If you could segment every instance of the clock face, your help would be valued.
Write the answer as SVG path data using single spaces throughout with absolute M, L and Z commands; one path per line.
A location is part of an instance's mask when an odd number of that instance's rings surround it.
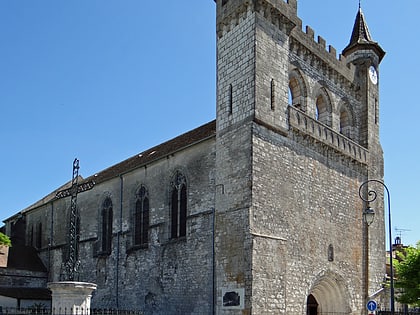
M 376 85 L 378 81 L 378 78 L 376 70 L 374 66 L 370 66 L 369 71 L 369 77 L 372 83 Z

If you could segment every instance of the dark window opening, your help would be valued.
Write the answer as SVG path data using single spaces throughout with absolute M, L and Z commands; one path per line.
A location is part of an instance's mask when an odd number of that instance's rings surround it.
M 106 198 L 104 202 L 103 201 L 101 217 L 102 221 L 101 246 L 101 252 L 104 253 L 110 254 L 112 245 L 112 231 L 113 211 L 112 202 L 110 198 Z
M 181 173 L 177 172 L 174 182 L 172 183 L 171 206 L 171 238 L 177 238 L 186 236 L 187 209 L 187 190 L 185 177 Z
M 39 249 L 42 248 L 42 223 L 38 223 L 37 227 L 36 236 L 36 242 L 35 247 Z
M 334 261 L 334 248 L 332 244 L 330 244 L 328 248 L 328 261 L 330 261 L 330 262 Z
M 229 114 L 232 114 L 233 112 L 233 88 L 231 83 L 229 86 Z
M 32 224 L 30 232 L 29 241 L 30 246 L 35 247 L 34 240 L 34 228 Z
M 137 195 L 136 207 L 135 212 L 135 232 L 134 239 L 135 245 L 143 245 L 148 243 L 149 218 L 149 200 L 148 193 L 145 187 L 143 185 L 139 191 Z
M 307 315 L 318 315 L 318 303 L 313 295 L 312 294 L 308 296 L 307 303 Z
M 275 108 L 275 82 L 273 78 L 271 81 L 271 110 L 274 110 Z

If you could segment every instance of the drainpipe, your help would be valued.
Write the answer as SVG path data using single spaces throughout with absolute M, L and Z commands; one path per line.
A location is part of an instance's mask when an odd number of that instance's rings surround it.
M 50 230 L 50 234 L 48 244 L 48 281 L 53 281 L 53 279 L 51 279 L 52 271 L 51 272 L 52 267 L 51 260 L 51 248 L 53 244 L 53 236 L 54 218 L 54 201 L 51 201 L 51 211 Z
M 119 230 L 117 233 L 117 239 L 116 268 L 116 304 L 118 310 L 119 308 L 119 270 L 120 250 L 120 239 L 122 232 L 123 211 L 123 178 L 121 174 L 120 177 L 120 209 L 119 226 Z
M 212 212 L 213 221 L 212 224 L 212 294 L 211 313 L 214 315 L 215 313 L 216 294 L 215 289 L 215 270 L 216 266 L 215 265 L 215 207 L 213 207 Z

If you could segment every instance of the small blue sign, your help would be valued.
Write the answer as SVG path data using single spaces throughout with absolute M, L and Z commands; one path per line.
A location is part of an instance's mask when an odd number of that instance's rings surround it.
M 368 311 L 376 311 L 377 309 L 377 302 L 373 300 L 370 300 L 368 301 L 366 306 Z

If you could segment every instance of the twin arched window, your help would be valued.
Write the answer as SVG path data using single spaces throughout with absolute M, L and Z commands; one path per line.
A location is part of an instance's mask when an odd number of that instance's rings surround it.
M 187 185 L 185 176 L 181 172 L 177 171 L 171 182 L 170 217 L 170 236 L 172 239 L 186 236 L 187 206 Z M 147 245 L 149 240 L 148 231 L 149 233 L 149 224 L 150 206 L 148 189 L 142 185 L 136 194 L 136 200 L 135 204 L 133 228 L 134 232 L 133 237 L 134 245 Z M 100 252 L 103 254 L 110 254 L 112 247 L 112 239 L 113 207 L 111 198 L 107 197 L 103 202 L 101 208 L 101 223 L 100 246 Z
M 177 171 L 174 176 L 171 182 L 170 197 L 170 238 L 173 239 L 187 236 L 186 235 L 187 207 L 187 186 L 186 177 L 181 172 Z M 149 240 L 148 234 L 149 228 L 149 214 L 150 216 L 149 195 L 148 190 L 142 185 L 136 194 L 136 198 L 134 218 L 134 245 L 147 245 Z

